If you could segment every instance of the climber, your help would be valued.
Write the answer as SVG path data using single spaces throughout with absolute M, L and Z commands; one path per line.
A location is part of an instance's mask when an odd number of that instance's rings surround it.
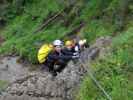
M 64 49 L 62 49 L 63 47 L 62 48 L 63 44 L 62 41 L 58 40 L 55 40 L 53 43 L 53 50 L 49 53 L 45 62 L 44 61 L 44 65 L 48 67 L 49 71 L 51 72 L 53 76 L 56 76 L 57 74 L 57 72 L 61 72 L 65 67 L 70 59 L 74 59 L 78 57 L 79 56 L 69 55 L 65 55 L 62 50 Z M 55 65 L 58 65 L 57 69 L 56 67 L 55 69 Z
M 86 45 L 86 39 L 82 39 L 84 40 L 80 40 L 77 42 L 72 41 L 74 40 L 69 40 L 65 42 L 65 47 L 63 51 L 66 55 L 79 55 L 80 53 L 86 46 L 85 43 Z
M 80 51 L 84 50 L 84 49 L 89 47 L 88 43 L 87 45 L 87 40 L 85 39 L 80 40 L 78 42 L 78 46 L 80 47 L 78 47 Z
M 65 48 L 64 46 L 63 52 L 65 55 L 69 55 L 73 56 L 74 55 L 78 55 L 78 53 L 79 52 L 75 51 L 75 45 L 74 41 L 70 40 L 67 40 L 65 43 Z

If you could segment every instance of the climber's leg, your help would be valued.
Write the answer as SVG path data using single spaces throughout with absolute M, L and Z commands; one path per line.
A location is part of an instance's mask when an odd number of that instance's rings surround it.
M 61 59 L 57 61 L 59 62 L 57 63 L 58 67 L 55 69 L 57 72 L 61 72 L 66 66 L 67 65 L 67 61 L 65 61 Z
M 55 69 L 54 68 L 54 61 L 50 60 L 52 61 L 48 60 L 46 60 L 45 64 L 44 62 L 44 66 L 45 68 L 43 69 L 46 69 L 54 76 L 58 75 L 57 74 Z

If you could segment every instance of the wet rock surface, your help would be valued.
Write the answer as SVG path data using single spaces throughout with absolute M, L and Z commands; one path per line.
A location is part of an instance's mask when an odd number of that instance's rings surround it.
M 31 98 L 42 98 L 48 100 L 73 100 L 72 96 L 73 94 L 73 90 L 79 85 L 82 78 L 85 73 L 83 68 L 79 66 L 80 64 L 76 63 L 79 65 L 75 66 L 76 65 L 72 63 L 74 62 L 70 62 L 67 67 L 67 68 L 64 69 L 62 73 L 60 73 L 55 77 L 51 76 L 51 74 L 47 72 L 33 72 L 28 75 L 27 76 L 22 78 L 18 80 L 17 80 L 11 84 L 10 85 L 6 90 L 6 91 L 5 95 L 10 94 L 12 96 L 18 96 L 22 97 L 26 95 Z M 4 99 L 7 100 L 9 99 Z M 15 99 L 18 100 L 20 99 Z M 3 94 L 4 96 L 4 93 Z M 55 99 L 56 98 L 58 99 Z
M 29 71 L 28 72 L 28 68 L 24 67 L 23 66 L 23 65 L 17 62 L 18 57 L 13 57 L 7 56 L 9 57 L 4 57 L 0 59 L 0 80 L 3 80 L 11 82 L 14 81 L 22 76 L 23 76 L 27 75 Z
M 4 91 L 0 97 L 0 100 L 74 100 L 73 96 L 75 95 L 75 91 L 79 86 L 84 76 L 87 72 L 78 59 L 75 61 L 70 61 L 64 70 L 55 77 L 52 77 L 50 73 L 46 71 L 34 71 L 30 72 L 24 76 L 22 76 L 17 79 L 13 82 L 7 87 L 6 91 Z M 89 61 L 99 55 L 100 52 L 102 52 L 102 50 L 107 44 L 108 42 L 108 46 L 111 42 L 111 39 L 109 38 L 102 37 L 101 39 L 99 38 L 95 44 L 89 48 L 82 52 L 81 57 L 81 62 L 85 63 L 89 63 Z M 89 65 L 88 67 L 90 67 Z

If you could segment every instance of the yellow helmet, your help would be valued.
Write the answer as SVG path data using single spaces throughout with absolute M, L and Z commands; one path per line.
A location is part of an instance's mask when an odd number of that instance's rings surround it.
M 65 42 L 65 46 L 69 46 L 73 45 L 73 42 L 70 40 L 69 40 Z

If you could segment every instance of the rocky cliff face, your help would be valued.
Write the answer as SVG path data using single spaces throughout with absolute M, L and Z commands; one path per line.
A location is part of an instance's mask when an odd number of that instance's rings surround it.
M 30 72 L 24 77 L 18 79 L 9 85 L 5 92 L 3 92 L 0 98 L 0 100 L 74 100 L 74 95 L 76 95 L 76 91 L 78 90 L 80 83 L 87 72 L 80 62 L 78 60 L 76 61 L 71 61 L 62 72 L 57 75 L 57 77 L 52 77 L 51 74 L 45 71 L 38 71 Z M 88 61 L 95 58 L 99 53 L 104 51 L 105 46 L 110 44 L 111 42 L 111 38 L 109 37 L 103 37 L 99 39 L 98 39 L 95 44 L 88 49 L 85 50 L 81 55 L 81 61 L 84 63 L 89 63 Z M 88 67 L 90 67 L 89 65 Z
M 33 72 L 28 75 L 27 76 L 23 78 L 18 80 L 10 86 L 7 89 L 7 93 L 13 95 L 21 96 L 26 95 L 32 97 L 39 97 L 46 98 L 47 100 L 51 99 L 56 100 L 55 98 L 57 98 L 57 100 L 59 100 L 59 97 L 62 100 L 68 99 L 66 100 L 72 100 L 72 92 L 75 86 L 76 87 L 78 85 L 80 80 L 81 80 L 81 76 L 83 75 L 82 69 L 77 66 L 75 69 L 75 66 L 71 61 L 68 65 L 69 68 L 66 68 L 62 73 L 58 74 L 58 76 L 53 78 L 49 73 L 45 72 Z

